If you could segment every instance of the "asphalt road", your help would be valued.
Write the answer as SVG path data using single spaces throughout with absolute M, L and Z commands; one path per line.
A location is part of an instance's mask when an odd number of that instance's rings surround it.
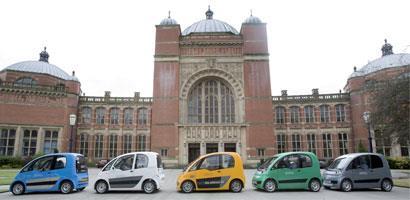
M 219 192 L 196 192 L 188 194 L 177 192 L 175 188 L 177 176 L 181 173 L 181 170 L 165 170 L 165 183 L 159 191 L 153 194 L 146 194 L 142 192 L 112 192 L 104 194 L 96 194 L 93 188 L 96 175 L 99 171 L 96 169 L 90 169 L 90 184 L 83 192 L 76 192 L 66 195 L 58 193 L 45 193 L 27 194 L 19 196 L 15 196 L 8 192 L 0 194 L 0 200 L 11 199 L 19 199 L 42 200 L 55 199 L 62 200 L 66 199 L 83 200 L 96 199 L 100 200 L 107 199 L 119 199 L 126 200 L 128 199 L 149 200 L 219 200 L 229 199 L 236 200 L 270 200 L 274 199 L 287 200 L 307 199 L 322 200 L 328 199 L 331 200 L 367 200 L 383 200 L 387 199 L 398 200 L 406 200 L 410 199 L 410 189 L 396 187 L 395 186 L 391 192 L 383 192 L 377 189 L 371 190 L 367 190 L 353 191 L 348 193 L 337 191 L 322 189 L 316 193 L 302 190 L 294 191 L 280 191 L 272 193 L 268 193 L 252 189 L 251 180 L 254 170 L 245 170 L 247 181 L 244 189 L 241 193 Z

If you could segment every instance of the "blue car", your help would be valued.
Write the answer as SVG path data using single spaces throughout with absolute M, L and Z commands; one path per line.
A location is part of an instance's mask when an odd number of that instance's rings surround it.
M 10 186 L 10 191 L 15 195 L 32 192 L 40 192 L 59 191 L 64 194 L 68 194 L 74 190 L 81 191 L 88 185 L 88 170 L 86 160 L 83 155 L 74 153 L 58 153 L 54 154 L 49 154 L 38 158 L 30 162 L 21 169 Z

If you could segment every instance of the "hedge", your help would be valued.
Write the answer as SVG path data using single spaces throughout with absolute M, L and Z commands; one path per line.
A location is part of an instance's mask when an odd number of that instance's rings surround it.
M 0 159 L 0 168 L 4 169 L 7 168 L 21 168 L 24 164 L 25 163 L 23 159 L 20 157 L 15 157 L 1 156 Z
M 410 159 L 407 157 L 387 157 L 387 160 L 391 169 L 410 169 Z

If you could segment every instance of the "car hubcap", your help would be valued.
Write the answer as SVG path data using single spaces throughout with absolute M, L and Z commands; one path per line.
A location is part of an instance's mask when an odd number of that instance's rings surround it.
M 104 193 L 106 190 L 106 184 L 102 182 L 101 182 L 99 183 L 98 183 L 97 187 L 97 191 L 100 193 Z
M 183 186 L 183 190 L 186 192 L 191 192 L 192 191 L 192 187 L 193 187 L 191 183 L 189 182 L 185 182 Z
M 274 185 L 273 181 L 268 181 L 265 185 L 265 190 L 266 190 L 270 192 L 271 192 L 275 190 L 275 183 Z
M 63 183 L 62 187 L 61 188 L 62 192 L 64 193 L 68 193 L 71 189 L 71 185 L 68 183 Z
M 349 181 L 344 181 L 343 184 L 342 184 L 345 191 L 350 191 L 351 189 L 351 185 Z
M 316 181 L 312 181 L 311 185 L 311 189 L 314 191 L 318 191 L 320 188 L 320 183 L 319 182 L 315 180 Z
M 23 190 L 23 186 L 20 184 L 16 184 L 13 189 L 14 193 L 17 194 L 21 194 Z
M 154 188 L 153 190 L 154 186 L 152 182 L 147 182 L 144 186 L 144 188 L 145 192 L 150 193 L 154 190 Z
M 241 186 L 242 187 L 240 182 L 239 181 L 235 181 L 231 184 L 233 185 L 231 186 L 233 191 L 235 192 L 239 192 L 241 190 Z
M 389 191 L 391 190 L 391 185 L 390 181 L 386 180 L 383 181 L 383 186 L 384 190 Z

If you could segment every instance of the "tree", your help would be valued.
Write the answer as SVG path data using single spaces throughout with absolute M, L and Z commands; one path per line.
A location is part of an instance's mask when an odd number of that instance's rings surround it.
M 369 88 L 371 96 L 370 100 L 372 116 L 371 117 L 371 123 L 378 134 L 375 136 L 382 139 L 393 138 L 400 143 L 405 143 L 410 140 L 410 93 L 410 74 L 407 73 L 393 79 L 382 81 L 374 81 Z

